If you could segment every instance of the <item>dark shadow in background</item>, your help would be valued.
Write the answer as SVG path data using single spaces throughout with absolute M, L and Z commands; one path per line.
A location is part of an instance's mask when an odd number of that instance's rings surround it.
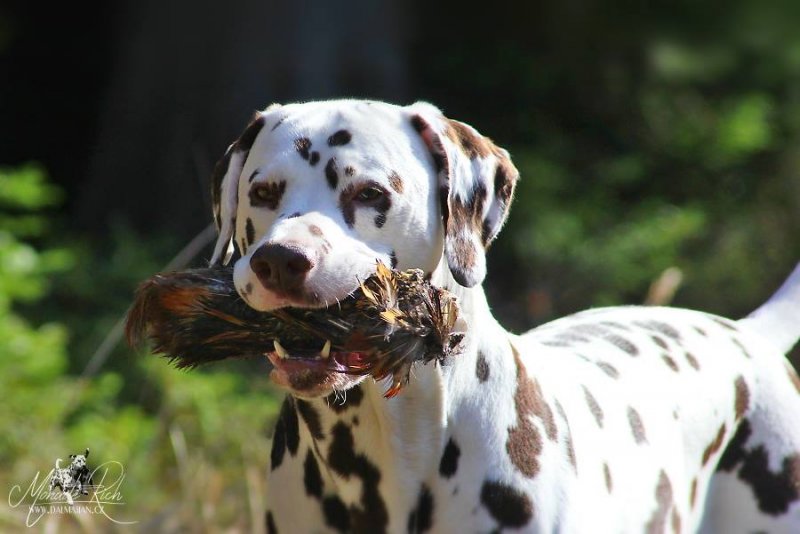
M 345 96 L 377 98 L 405 104 L 420 99 L 432 101 L 450 116 L 469 123 L 511 150 L 520 162 L 530 155 L 558 165 L 567 187 L 559 196 L 572 211 L 572 199 L 598 198 L 583 220 L 591 221 L 591 210 L 628 208 L 650 197 L 680 206 L 697 201 L 718 203 L 717 215 L 708 217 L 709 236 L 725 235 L 725 214 L 747 209 L 751 199 L 775 198 L 782 206 L 766 217 L 787 219 L 770 222 L 778 238 L 763 250 L 773 261 L 748 279 L 764 279 L 745 291 L 709 271 L 708 280 L 698 276 L 681 304 L 734 313 L 745 312 L 789 271 L 787 267 L 800 252 L 786 228 L 800 224 L 798 189 L 792 183 L 791 145 L 800 137 L 786 113 L 800 106 L 800 42 L 797 38 L 797 10 L 790 1 L 769 8 L 743 1 L 714 6 L 681 1 L 656 6 L 641 2 L 603 3 L 573 0 L 546 3 L 365 0 L 342 2 L 284 2 L 245 0 L 234 3 L 156 0 L 41 4 L 18 0 L 0 7 L 0 163 L 8 165 L 37 160 L 67 192 L 66 213 L 70 230 L 102 238 L 112 221 L 125 220 L 144 235 L 169 234 L 185 242 L 210 223 L 208 177 L 215 161 L 255 111 L 270 103 Z M 676 154 L 663 147 L 642 118 L 644 87 L 670 95 L 670 84 L 713 101 L 754 91 L 778 101 L 772 146 L 725 170 L 699 166 L 692 152 Z M 555 262 L 517 243 L 505 232 L 490 256 L 489 292 L 507 323 L 516 329 L 588 305 L 609 276 L 594 276 L 569 258 Z M 652 44 L 661 40 L 711 52 L 694 80 L 652 78 Z M 645 177 L 628 183 L 614 182 L 602 169 L 630 160 L 637 157 Z M 714 244 L 710 238 L 689 244 L 700 263 Z M 557 304 L 540 313 L 533 311 L 532 296 L 542 294 Z M 621 298 L 640 303 L 647 285 L 638 284 Z M 720 74 L 712 69 L 724 63 L 726 53 L 734 56 L 737 66 Z M 776 54 L 797 46 L 796 62 L 775 59 Z M 754 254 L 760 253 L 758 237 L 746 236 Z M 517 221 L 533 208 L 517 202 Z M 763 178 L 781 175 L 789 176 L 762 188 Z M 524 175 L 527 184 L 539 184 L 540 176 Z

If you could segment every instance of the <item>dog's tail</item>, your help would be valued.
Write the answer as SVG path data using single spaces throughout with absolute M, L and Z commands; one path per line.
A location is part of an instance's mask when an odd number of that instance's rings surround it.
M 785 354 L 795 345 L 800 337 L 800 263 L 798 263 L 793 272 L 773 296 L 765 303 L 746 317 L 740 320 L 739 323 L 757 332 Z

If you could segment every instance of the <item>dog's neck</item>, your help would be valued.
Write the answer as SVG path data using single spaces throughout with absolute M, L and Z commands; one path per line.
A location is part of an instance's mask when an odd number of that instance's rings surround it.
M 305 401 L 298 401 L 299 422 L 302 435 L 315 440 L 314 448 L 321 463 L 330 465 L 336 461 L 332 456 L 342 449 L 336 441 L 351 443 L 356 454 L 362 454 L 381 467 L 385 483 L 392 487 L 398 499 L 413 498 L 430 473 L 437 473 L 440 467 L 441 452 L 449 434 L 450 422 L 454 420 L 481 425 L 488 424 L 484 419 L 492 412 L 474 401 L 474 384 L 487 381 L 490 371 L 486 359 L 492 359 L 491 374 L 513 376 L 513 360 L 508 334 L 493 317 L 481 287 L 465 288 L 455 282 L 446 266 L 440 266 L 433 274 L 431 281 L 434 285 L 447 289 L 457 297 L 461 319 L 466 327 L 459 353 L 443 364 L 435 363 L 414 366 L 409 383 L 395 398 L 383 398 L 387 385 L 367 377 L 358 387 L 359 391 Z M 312 411 L 320 416 L 322 435 L 309 429 L 309 420 L 303 411 Z M 347 439 L 341 439 L 342 433 L 347 434 Z

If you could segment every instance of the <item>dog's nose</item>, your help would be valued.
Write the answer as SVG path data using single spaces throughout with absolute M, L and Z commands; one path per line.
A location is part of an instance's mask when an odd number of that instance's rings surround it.
M 314 264 L 310 257 L 301 248 L 279 244 L 267 244 L 258 248 L 251 257 L 250 266 L 252 270 L 266 289 L 282 292 L 291 292 L 300 288 L 304 282 L 306 275 L 312 268 Z

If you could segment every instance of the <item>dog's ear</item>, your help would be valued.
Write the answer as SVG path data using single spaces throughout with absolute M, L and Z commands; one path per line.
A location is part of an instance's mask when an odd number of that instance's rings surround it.
M 265 124 L 267 113 L 281 106 L 274 103 L 263 112 L 256 112 L 253 118 L 238 139 L 230 145 L 223 156 L 216 164 L 212 174 L 212 205 L 215 223 L 218 231 L 218 237 L 211 261 L 212 265 L 221 264 L 227 264 L 233 251 L 232 239 L 234 235 L 236 224 L 236 214 L 238 206 L 238 192 L 240 176 L 252 145 Z
M 70 458 L 71 460 L 75 458 L 77 456 L 74 454 L 70 454 Z
M 88 458 L 89 454 L 89 448 L 86 448 L 84 455 L 85 458 Z
M 481 283 L 486 273 L 485 250 L 497 235 L 506 219 L 519 173 L 512 163 L 508 153 L 468 125 L 445 117 L 436 107 L 420 101 L 408 107 L 412 127 L 423 139 L 432 157 L 438 179 L 441 211 L 445 235 L 445 257 L 455 280 L 466 288 Z

